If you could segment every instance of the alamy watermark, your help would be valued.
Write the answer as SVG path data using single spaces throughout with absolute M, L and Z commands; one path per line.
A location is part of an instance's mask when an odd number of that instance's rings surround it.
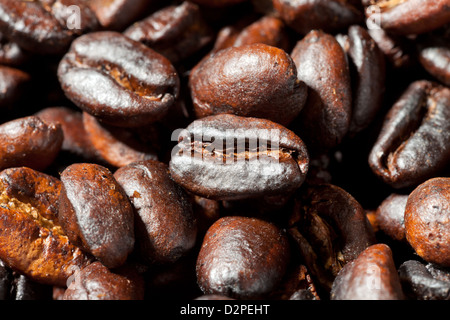
M 380 6 L 376 5 L 372 5 L 368 7 L 367 7 L 365 11 L 366 11 L 366 17 L 367 17 L 366 21 L 366 25 L 369 30 L 377 30 L 381 29 L 381 10 Z

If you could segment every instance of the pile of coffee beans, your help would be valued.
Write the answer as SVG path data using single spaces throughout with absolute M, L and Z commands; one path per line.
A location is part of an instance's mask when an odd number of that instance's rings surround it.
M 450 300 L 450 0 L 196 0 L 184 1 L 142 0 L 0 0 L 0 300 L 255 300 Z

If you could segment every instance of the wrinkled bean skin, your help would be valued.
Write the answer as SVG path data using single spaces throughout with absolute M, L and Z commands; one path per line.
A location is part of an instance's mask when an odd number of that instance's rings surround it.
M 179 88 L 179 80 L 177 72 L 169 60 L 144 45 L 116 32 L 105 31 L 91 33 L 77 38 L 61 61 L 58 68 L 58 78 L 65 93 L 70 100 L 84 111 L 111 125 L 126 127 L 135 127 L 142 126 L 161 119 L 167 112 L 178 96 Z
M 374 244 L 366 249 L 353 261 L 347 264 L 340 272 L 334 281 L 331 296 L 331 300 L 403 300 L 404 296 L 399 278 L 392 256 L 392 251 L 386 244 Z
M 308 170 L 309 160 L 308 152 L 302 140 L 291 131 L 280 125 L 268 120 L 222 114 L 197 120 L 190 124 L 178 137 L 178 145 L 174 150 L 169 164 L 171 175 L 175 182 L 194 194 L 210 199 L 221 200 L 231 200 L 288 194 L 300 186 L 305 179 Z M 267 146 L 278 144 L 273 150 L 256 150 L 256 138 L 267 143 Z M 222 142 L 228 141 L 233 142 L 229 149 L 224 149 Z M 244 140 L 252 140 L 248 146 Z M 262 165 L 268 168 L 262 171 Z
M 348 134 L 355 136 L 359 132 L 368 127 L 382 106 L 383 99 L 385 88 L 384 89 L 385 77 L 385 58 L 376 43 L 365 29 L 359 26 L 350 26 L 348 30 L 348 48 L 347 53 L 356 70 L 356 84 L 353 88 L 353 100 L 352 116 Z
M 316 0 L 312 1 L 302 0 L 274 0 L 273 5 L 275 10 L 286 23 L 300 34 L 306 34 L 312 30 L 319 29 L 328 32 L 332 32 L 344 29 L 349 26 L 363 21 L 363 13 L 349 1 L 331 0 Z
M 296 44 L 291 54 L 297 68 L 298 78 L 308 86 L 308 97 L 305 106 L 296 120 L 295 127 L 307 144 L 309 149 L 326 150 L 338 146 L 350 128 L 352 104 L 351 93 L 350 72 L 344 51 L 338 42 L 333 36 L 320 31 L 312 31 Z
M 58 220 L 58 207 L 61 184 L 60 180 L 54 177 L 38 171 L 25 167 L 6 168 L 0 172 L 0 179 L 4 189 L 3 192 L 10 198 L 16 199 L 23 203 L 29 203 L 38 210 L 41 216 L 52 221 L 57 222 Z
M 412 187 L 437 174 L 445 168 L 450 158 L 450 124 L 448 120 L 450 116 L 450 110 L 448 106 L 450 102 L 450 89 L 425 80 L 412 83 L 395 103 L 385 117 L 383 125 L 376 141 L 369 155 L 369 164 L 374 173 L 387 184 L 395 188 L 401 188 Z
M 414 249 L 418 255 L 427 261 L 445 267 L 450 267 L 450 186 L 450 178 L 432 178 L 421 184 L 415 189 L 411 193 L 408 198 L 405 211 L 405 217 L 406 239 Z
M 344 265 L 356 259 L 360 253 L 370 246 L 376 243 L 375 235 L 363 208 L 351 195 L 341 188 L 330 184 L 308 186 L 305 191 L 297 196 L 295 200 L 295 205 L 289 219 L 289 233 L 298 246 L 307 267 L 325 289 L 330 291 L 333 280 Z
M 206 235 L 199 253 L 196 267 L 199 286 L 205 294 L 219 294 L 234 298 L 258 298 L 271 291 L 285 273 L 290 253 L 289 245 L 286 236 L 274 225 L 266 221 L 254 218 L 228 216 L 218 220 L 211 226 Z
M 140 140 L 138 134 L 134 134 L 129 128 L 115 127 L 100 123 L 95 117 L 83 111 L 82 118 L 82 125 L 86 133 L 87 139 L 97 154 L 109 164 L 114 167 L 121 167 L 133 162 L 151 159 L 158 160 L 157 150 L 149 143 Z
M 153 49 L 169 59 L 172 63 L 176 64 L 192 55 L 210 43 L 214 37 L 213 32 L 209 25 L 205 22 L 197 5 L 186 1 L 178 6 L 168 6 L 156 12 L 145 19 L 135 23 L 125 30 L 123 34 L 132 39 L 140 42 Z
M 398 194 L 392 194 L 384 200 L 376 210 L 375 217 L 377 224 L 382 231 L 389 236 L 394 239 L 400 241 L 406 241 L 405 227 L 404 222 L 404 217 L 405 213 L 406 203 L 408 199 L 408 195 Z
M 111 172 L 102 165 L 83 163 L 69 165 L 61 174 L 62 187 L 59 202 L 59 220 L 71 242 L 79 246 L 91 254 L 109 268 L 118 267 L 125 263 L 126 259 L 133 249 L 135 240 L 134 235 L 134 221 L 133 210 L 125 192 L 115 179 Z
M 26 166 L 38 170 L 42 170 L 49 166 L 56 157 L 60 150 L 64 139 L 62 130 L 60 124 L 48 124 L 44 122 L 39 118 L 35 116 L 29 116 L 23 118 L 15 119 L 0 125 L 0 169 L 4 169 L 9 167 Z
M 264 118 L 285 125 L 289 124 L 299 113 L 302 109 L 307 96 L 307 90 L 305 84 L 297 79 L 297 71 L 295 65 L 289 55 L 283 49 L 257 43 L 237 47 L 233 47 L 224 49 L 205 57 L 192 71 L 189 78 L 189 83 L 195 112 L 198 118 L 222 113 L 233 114 L 240 116 Z
M 142 300 L 144 296 L 143 280 L 138 274 L 129 272 L 126 273 L 122 272 L 111 271 L 99 262 L 94 262 L 75 274 L 73 280 L 69 285 L 64 294 L 63 300 Z
M 18 1 L 0 0 L 0 32 L 4 34 L 7 38 L 15 42 L 21 47 L 32 52 L 43 54 L 61 54 L 66 50 L 75 37 L 83 33 L 98 29 L 98 22 L 94 13 L 87 4 L 79 0 L 26 1 Z M 80 28 L 70 28 L 73 18 L 74 12 L 69 9 L 73 5 L 77 6 L 80 11 Z
M 33 280 L 42 284 L 64 286 L 68 278 L 77 270 L 91 263 L 91 258 L 70 242 L 61 227 L 57 218 L 57 209 L 53 206 L 56 204 L 53 200 L 59 197 L 59 181 L 54 178 L 27 168 L 15 168 L 1 171 L 0 190 L 0 259 L 13 269 L 18 271 Z
M 132 163 L 119 169 L 114 173 L 114 177 L 123 188 L 132 203 L 136 213 L 135 220 L 136 229 L 135 234 L 138 251 L 143 259 L 152 263 L 165 264 L 174 262 L 189 252 L 195 244 L 197 232 L 197 227 L 190 200 L 185 192 L 171 180 L 168 165 L 158 161 L 147 160 Z
M 372 13 L 380 15 L 374 19 L 379 21 L 380 27 L 390 33 L 405 35 L 409 35 L 420 34 L 428 32 L 438 28 L 450 22 L 450 6 L 447 0 L 424 1 L 418 0 L 412 0 L 400 1 L 392 0 L 388 1 L 380 0 L 370 0 L 365 3 L 379 7 L 379 12 Z M 367 17 L 371 19 L 371 13 Z
M 430 264 L 426 265 L 418 261 L 412 260 L 407 260 L 399 268 L 399 276 L 406 295 L 411 299 L 424 300 L 450 300 L 450 279 L 441 279 L 430 272 Z M 447 270 L 447 276 L 450 274 Z

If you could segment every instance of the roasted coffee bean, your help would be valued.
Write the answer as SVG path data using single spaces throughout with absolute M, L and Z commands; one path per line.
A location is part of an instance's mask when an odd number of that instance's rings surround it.
M 409 195 L 406 206 L 405 213 L 405 218 L 406 238 L 417 254 L 425 260 L 445 267 L 450 267 L 450 178 L 432 178 L 421 184 Z
M 110 270 L 99 262 L 94 262 L 76 273 L 64 293 L 63 300 L 142 300 L 144 297 L 144 286 L 142 277 L 135 271 Z
M 382 106 L 385 87 L 385 59 L 383 54 L 366 29 L 360 26 L 354 25 L 349 27 L 346 40 L 344 43 L 344 48 L 355 71 L 353 75 L 355 84 L 352 89 L 353 96 L 352 101 L 353 106 L 352 111 L 352 116 L 348 134 L 354 136 L 359 132 L 366 128 L 370 125 Z
M 0 65 L 13 66 L 18 66 L 26 62 L 31 58 L 31 54 L 23 49 L 16 43 L 9 40 L 0 32 Z
M 342 47 L 334 37 L 321 31 L 311 31 L 301 40 L 295 46 L 291 54 L 297 68 L 298 78 L 308 86 L 308 98 L 305 106 L 299 115 L 293 128 L 300 133 L 307 144 L 310 151 L 317 150 L 326 150 L 338 146 L 349 130 L 350 124 L 352 107 L 350 73 L 346 57 Z
M 414 42 L 408 38 L 397 35 L 389 34 L 384 30 L 379 28 L 367 29 L 367 31 L 375 42 L 376 42 L 379 49 L 383 52 L 388 63 L 395 68 L 407 68 L 413 66 L 415 62 L 415 55 Z
M 3 188 L 4 195 L 11 199 L 15 199 L 20 202 L 24 203 L 28 203 L 34 208 L 38 210 L 40 216 L 55 223 L 58 223 L 58 207 L 61 184 L 60 180 L 54 177 L 26 167 L 16 167 L 2 170 L 0 173 L 0 178 Z
M 346 0 L 332 0 L 330 1 L 316 0 L 311 1 L 307 0 L 274 0 L 273 5 L 275 10 L 286 23 L 300 34 L 306 34 L 312 30 L 320 29 L 326 32 L 332 32 L 344 29 L 351 25 L 362 22 L 364 14 L 361 10 L 350 1 Z
M 60 150 L 63 142 L 63 132 L 59 124 L 48 124 L 44 122 L 39 118 L 35 116 L 30 116 L 6 122 L 0 125 L 0 169 L 4 169 L 9 167 L 26 166 L 38 170 L 42 170 L 49 166 L 56 157 Z
M 448 120 L 450 116 L 450 89 L 435 83 L 423 80 L 412 83 L 395 103 L 385 117 L 383 125 L 369 156 L 369 164 L 374 173 L 387 184 L 395 188 L 414 187 L 442 171 L 448 164 L 450 160 L 450 124 Z
M 389 236 L 393 239 L 400 241 L 405 241 L 406 239 L 404 220 L 405 213 L 406 203 L 408 199 L 408 195 L 398 194 L 391 194 L 384 200 L 377 209 L 375 214 L 375 218 L 379 229 Z
M 299 113 L 303 107 L 307 96 L 307 90 L 305 84 L 297 78 L 297 71 L 294 63 L 288 54 L 283 50 L 272 46 L 257 43 L 243 46 L 223 49 L 204 58 L 190 73 L 189 82 L 195 112 L 198 117 L 202 117 L 224 113 L 242 116 L 264 118 L 285 125 L 289 124 Z
M 419 54 L 418 52 L 419 61 L 423 68 L 436 79 L 447 86 L 450 86 L 450 30 L 449 35 L 440 37 L 436 35 L 427 36 L 419 42 L 418 46 Z
M 425 264 L 415 260 L 407 260 L 399 268 L 399 275 L 402 286 L 405 293 L 410 299 L 421 300 L 450 300 L 450 271 L 448 270 L 444 271 L 447 277 L 443 279 L 433 274 L 435 267 L 429 264 Z
M 25 72 L 15 68 L 4 66 L 0 66 L 0 109 L 7 109 L 12 110 L 15 104 L 21 97 L 27 88 L 26 86 L 30 83 L 31 78 L 29 74 Z
M 429 32 L 442 26 L 450 22 L 450 9 L 448 0 L 436 0 L 431 2 L 418 0 L 366 0 L 365 4 L 370 6 L 366 13 L 367 18 L 374 21 L 381 28 L 390 33 L 405 35 L 414 35 Z
M 177 97 L 179 90 L 179 79 L 176 71 L 169 60 L 144 45 L 116 32 L 105 31 L 87 34 L 76 39 L 60 63 L 58 69 L 58 76 L 63 90 L 70 100 L 83 110 L 102 121 L 111 125 L 130 127 L 142 126 L 161 119 L 166 113 Z
M 248 0 L 191 0 L 191 2 L 192 2 L 209 7 L 221 7 L 234 5 L 240 3 L 247 1 Z
M 375 235 L 367 218 L 364 210 L 358 201 L 346 191 L 339 187 L 331 184 L 308 186 L 295 199 L 295 205 L 289 219 L 289 227 L 288 232 L 298 246 L 299 251 L 312 275 L 317 279 L 319 285 L 328 292 L 331 288 L 334 279 L 343 267 L 348 263 L 356 259 L 361 252 L 371 245 L 376 243 Z
M 90 160 L 97 160 L 101 159 L 89 139 L 83 123 L 82 113 L 67 107 L 51 107 L 45 108 L 36 113 L 35 116 L 48 123 L 59 124 L 62 128 L 64 139 L 60 150 L 71 153 Z
M 1 171 L 0 178 L 0 258 L 10 267 L 20 272 L 36 282 L 52 285 L 65 286 L 67 280 L 74 272 L 90 263 L 91 259 L 77 247 L 70 243 L 57 218 L 58 212 L 56 206 L 60 191 L 60 182 L 55 178 L 28 168 L 14 168 Z
M 99 122 L 95 117 L 83 111 L 82 118 L 82 124 L 86 133 L 87 139 L 92 146 L 96 153 L 110 165 L 114 167 L 121 167 L 133 162 L 147 160 L 149 159 L 154 160 L 158 160 L 157 149 L 153 146 L 155 142 L 151 144 L 143 138 L 143 136 L 139 135 L 135 128 L 126 128 L 110 126 Z M 147 126 L 149 132 L 153 131 L 156 132 L 156 128 L 151 128 Z
M 125 192 L 108 169 L 98 164 L 80 163 L 68 166 L 61 174 L 62 187 L 59 202 L 59 220 L 70 241 L 90 253 L 106 266 L 111 268 L 120 266 L 124 263 L 134 247 L 134 223 L 133 210 Z
M 228 216 L 220 219 L 211 226 L 206 235 L 199 253 L 196 267 L 199 286 L 205 294 L 219 294 L 234 298 L 258 298 L 267 294 L 279 283 L 286 271 L 290 253 L 288 241 L 284 233 L 274 225 L 263 220 L 254 218 Z
M 306 147 L 300 138 L 284 127 L 269 120 L 222 114 L 197 120 L 190 124 L 178 137 L 178 145 L 174 148 L 170 162 L 170 170 L 172 178 L 183 187 L 194 194 L 211 199 L 230 200 L 289 194 L 302 184 L 308 171 L 309 157 Z
M 386 244 L 374 244 L 366 249 L 353 261 L 344 266 L 335 279 L 331 292 L 331 300 L 403 300 L 404 296 L 399 278 L 392 256 L 392 251 Z
M 95 13 L 101 26 L 105 29 L 109 30 L 120 31 L 128 26 L 138 18 L 154 1 L 152 0 L 89 0 L 89 5 Z
M 234 46 L 235 47 L 257 43 L 261 43 L 288 51 L 290 46 L 290 41 L 284 22 L 280 19 L 273 16 L 263 16 L 240 30 L 234 26 L 226 26 L 219 31 L 214 46 L 214 51 L 216 51 Z
M 207 294 L 209 295 L 202 295 L 194 299 L 195 300 L 218 300 L 222 301 L 227 300 L 236 300 L 231 298 L 230 298 L 223 295 L 211 294 Z
M 9 268 L 0 260 L 0 300 L 51 300 L 52 296 L 52 286 L 45 285 L 32 281 L 25 276 L 16 272 Z
M 16 43 L 21 47 L 32 52 L 44 54 L 61 54 L 68 48 L 73 39 L 83 33 L 89 32 L 98 29 L 98 22 L 94 13 L 90 8 L 88 4 L 81 0 L 16 1 L 4 0 L 0 0 L 0 32 L 7 38 Z
M 173 182 L 170 176 L 168 166 L 160 161 L 147 160 L 132 163 L 117 170 L 113 175 L 128 196 L 135 210 L 135 233 L 137 249 L 141 258 L 152 263 L 172 263 L 188 253 L 194 246 L 197 233 L 197 228 L 192 206 L 188 196 L 184 190 Z
M 289 266 L 288 270 L 282 281 L 278 287 L 270 294 L 269 298 L 275 300 L 320 300 L 315 284 L 309 271 L 305 265 L 297 263 L 292 263 L 293 265 Z
M 199 7 L 191 2 L 186 1 L 178 5 L 168 6 L 154 13 L 143 20 L 136 22 L 124 31 L 124 35 L 132 39 L 142 43 L 163 55 L 175 64 L 189 57 L 203 48 L 212 41 L 214 36 L 213 31 L 210 26 L 206 23 L 201 14 Z

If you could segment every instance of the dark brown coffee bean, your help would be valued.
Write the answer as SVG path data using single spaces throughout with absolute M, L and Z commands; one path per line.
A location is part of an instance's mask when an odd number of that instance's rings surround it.
M 382 105 L 385 88 L 385 59 L 383 54 L 366 29 L 360 26 L 354 25 L 349 27 L 347 36 L 348 42 L 344 44 L 344 48 L 355 71 L 353 75 L 355 84 L 352 89 L 353 96 L 352 101 L 353 105 L 351 122 L 348 134 L 354 136 L 359 132 L 368 127 L 377 114 Z
M 366 10 L 367 19 L 373 19 L 383 29 L 390 33 L 405 35 L 412 35 L 426 33 L 438 28 L 450 22 L 450 9 L 448 0 L 437 0 L 430 2 L 418 0 L 407 0 L 403 1 L 393 0 L 372 0 L 366 1 L 366 5 L 371 5 L 373 10 Z
M 133 210 L 125 192 L 108 169 L 96 164 L 81 163 L 68 166 L 61 174 L 62 187 L 59 202 L 59 220 L 70 241 L 90 253 L 108 267 L 118 267 L 125 263 L 128 256 L 134 248 L 134 223 Z
M 384 200 L 377 209 L 375 214 L 375 218 L 379 229 L 389 236 L 393 239 L 400 241 L 405 241 L 406 239 L 404 220 L 405 211 L 408 195 L 396 194 L 391 194 Z
M 383 52 L 388 63 L 395 68 L 407 68 L 413 66 L 415 62 L 414 42 L 408 38 L 397 35 L 389 34 L 384 30 L 379 28 L 372 29 L 367 30 L 371 37 L 377 44 L 380 50 Z
M 169 60 L 144 45 L 116 32 L 94 32 L 80 37 L 73 42 L 70 50 L 64 57 L 58 67 L 58 75 L 62 88 L 69 99 L 86 112 L 111 125 L 130 127 L 142 126 L 161 119 L 166 113 L 177 97 L 179 90 L 179 79 L 176 71 Z
M 95 13 L 101 25 L 104 29 L 111 30 L 120 31 L 127 27 L 138 18 L 148 9 L 149 5 L 156 1 L 150 0 L 89 0 L 89 5 Z
M 387 113 L 380 133 L 369 155 L 369 164 L 374 173 L 386 183 L 396 188 L 413 187 L 432 177 L 445 168 L 450 160 L 450 148 L 446 147 L 450 144 L 450 124 L 448 120 L 450 116 L 450 89 L 428 81 L 417 81 L 412 83 Z
M 15 42 L 21 47 L 32 52 L 44 54 L 61 54 L 68 48 L 73 39 L 83 33 L 98 29 L 98 22 L 94 13 L 90 8 L 88 4 L 81 0 L 60 0 L 38 1 L 18 1 L 0 0 L 0 32 L 5 35 L 8 39 Z
M 61 148 L 61 150 L 80 156 L 86 159 L 93 160 L 101 159 L 94 148 L 89 139 L 83 123 L 82 113 L 67 107 L 47 107 L 34 114 L 47 123 L 59 124 L 61 127 L 64 135 L 64 139 Z
M 28 88 L 26 86 L 31 82 L 31 76 L 27 73 L 18 69 L 10 67 L 4 66 L 0 66 L 0 109 L 13 109 L 15 104 L 21 97 Z
M 213 31 L 203 18 L 200 11 L 199 7 L 191 2 L 186 1 L 178 5 L 168 6 L 154 13 L 143 20 L 136 22 L 123 32 L 125 36 L 142 43 L 163 55 L 175 64 L 189 57 L 210 43 L 214 39 Z
M 109 164 L 114 167 L 121 167 L 133 162 L 147 160 L 149 159 L 154 160 L 158 160 L 157 149 L 140 137 L 137 132 L 133 132 L 132 128 L 124 128 L 111 126 L 101 123 L 94 117 L 83 111 L 82 118 L 82 124 L 86 132 L 87 138 L 97 154 Z M 149 131 L 156 131 L 156 128 L 147 127 Z
M 246 26 L 240 31 L 238 27 L 232 26 L 226 26 L 219 31 L 214 47 L 214 51 L 216 51 L 234 46 L 235 47 L 257 43 L 261 43 L 279 48 L 287 51 L 290 46 L 290 42 L 286 28 L 282 20 L 273 16 L 264 16 L 259 19 Z
M 192 2 L 208 7 L 222 7 L 234 5 L 240 3 L 247 1 L 248 0 L 192 0 Z
M 404 296 L 399 278 L 392 256 L 392 251 L 386 244 L 374 244 L 366 249 L 353 261 L 349 263 L 340 271 L 333 284 L 331 295 L 331 300 L 403 300 Z
M 143 280 L 140 275 L 135 272 L 123 272 L 120 270 L 110 270 L 99 262 L 94 262 L 76 273 L 64 294 L 63 300 L 143 300 L 144 296 L 144 289 Z
M 450 273 L 448 270 L 444 271 L 447 275 L 447 279 L 442 279 L 436 276 L 431 271 L 435 268 L 429 264 L 424 264 L 415 260 L 407 260 L 399 268 L 399 275 L 402 286 L 405 293 L 410 299 L 421 300 L 450 300 Z
M 0 258 L 10 267 L 25 275 L 31 279 L 40 283 L 52 285 L 65 286 L 67 280 L 74 272 L 90 263 L 91 259 L 77 247 L 70 243 L 58 221 L 56 205 L 60 190 L 60 183 L 57 179 L 39 172 L 34 171 L 28 168 L 15 168 L 1 171 L 0 187 Z
M 197 228 L 191 202 L 184 190 L 173 182 L 170 176 L 168 166 L 161 162 L 149 160 L 132 163 L 115 171 L 114 176 L 129 198 L 135 210 L 135 233 L 137 250 L 141 258 L 152 263 L 172 263 L 188 253 L 194 246 L 197 233 Z
M 18 66 L 26 62 L 31 58 L 31 54 L 23 49 L 16 43 L 9 40 L 0 32 L 0 64 L 8 66 Z
M 274 0 L 273 3 L 275 10 L 288 25 L 301 34 L 306 34 L 312 30 L 319 29 L 325 32 L 332 32 L 344 29 L 353 24 L 359 23 L 363 21 L 363 12 L 350 1 L 334 0 L 329 1 L 317 0 L 309 1 L 311 0 Z
M 406 206 L 405 213 L 405 217 L 406 239 L 414 249 L 418 255 L 428 262 L 437 264 L 446 267 L 450 267 L 450 178 L 432 178 L 421 184 L 409 195 Z
M 428 73 L 447 86 L 450 86 L 450 31 L 447 31 L 448 35 L 443 35 L 440 37 L 437 35 L 425 36 L 425 39 L 420 40 L 418 47 L 419 53 L 418 51 L 419 62 Z
M 320 31 L 312 31 L 297 43 L 291 54 L 297 68 L 298 78 L 308 86 L 308 98 L 305 106 L 299 115 L 296 124 L 292 126 L 305 141 L 310 149 L 324 150 L 335 147 L 339 144 L 347 133 L 350 127 L 352 103 L 351 94 L 350 72 L 344 51 L 338 42 L 333 36 Z
M 266 221 L 254 218 L 228 216 L 220 219 L 211 226 L 206 235 L 199 253 L 196 267 L 199 286 L 205 294 L 219 294 L 234 298 L 257 298 L 269 293 L 281 280 L 286 271 L 290 253 L 288 241 L 283 232 L 274 225 Z
M 309 157 L 305 146 L 301 139 L 292 132 L 284 127 L 269 120 L 222 114 L 197 120 L 192 123 L 179 135 L 177 147 L 173 150 L 170 162 L 170 170 L 173 180 L 194 194 L 211 199 L 230 200 L 254 198 L 266 196 L 286 195 L 298 188 L 303 182 L 308 171 Z
M 376 243 L 375 235 L 367 218 L 364 210 L 358 201 L 342 188 L 329 184 L 309 186 L 295 198 L 295 204 L 289 220 L 289 233 L 298 246 L 299 251 L 312 275 L 316 278 L 318 282 L 326 291 L 330 290 L 334 279 L 344 265 L 355 259 L 368 247 Z
M 224 49 L 205 57 L 192 71 L 189 78 L 190 87 L 195 111 L 198 118 L 216 114 L 225 113 L 241 116 L 264 118 L 285 125 L 289 123 L 296 117 L 303 107 L 307 94 L 306 85 L 297 79 L 297 71 L 292 60 L 286 52 L 281 49 L 259 43 Z
M 59 152 L 63 141 L 63 132 L 60 125 L 56 124 L 48 124 L 44 122 L 39 118 L 34 116 L 30 116 L 13 120 L 0 125 L 0 170 L 11 167 L 26 166 L 38 170 L 43 170 L 51 164 Z

